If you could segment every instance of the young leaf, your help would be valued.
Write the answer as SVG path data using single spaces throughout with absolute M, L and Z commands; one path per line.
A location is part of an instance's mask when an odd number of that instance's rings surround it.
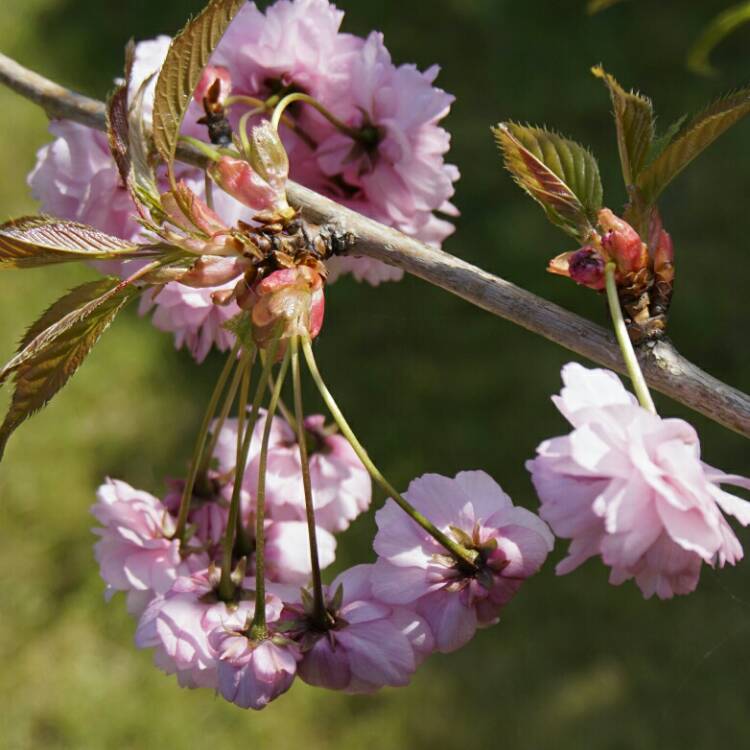
M 246 350 L 252 350 L 255 345 L 252 333 L 252 323 L 250 315 L 244 311 L 226 321 L 223 325 L 225 329 L 234 335 L 241 341 Z
M 597 162 L 591 153 L 582 146 L 555 133 L 539 128 L 510 123 L 501 123 L 492 130 L 496 140 L 503 153 L 505 166 L 522 189 L 541 204 L 550 221 L 578 239 L 583 239 L 590 233 L 597 214 L 602 205 L 603 193 Z
M 84 224 L 41 215 L 23 217 L 0 225 L 0 268 L 27 268 L 69 261 L 145 257 L 153 252 L 149 248 L 108 235 Z
M 750 112 L 750 89 L 746 88 L 716 101 L 690 121 L 673 139 L 657 158 L 643 170 L 637 181 L 637 186 L 648 203 L 653 204 L 668 184 L 694 159 L 728 129 Z
M 15 371 L 40 351 L 49 345 L 56 338 L 64 333 L 80 319 L 90 314 L 99 306 L 108 301 L 110 297 L 121 292 L 123 284 L 119 278 L 106 277 L 85 283 L 73 289 L 50 306 L 29 328 L 20 342 L 15 355 L 0 371 L 0 386 L 14 370 Z
M 644 165 L 654 138 L 654 116 L 652 103 L 649 99 L 634 91 L 626 92 L 612 75 L 608 74 L 600 65 L 591 69 L 593 74 L 604 81 L 610 93 L 617 130 L 618 146 L 624 181 L 627 189 L 634 185 L 637 177 Z
M 589 0 L 587 7 L 587 12 L 590 14 L 595 14 L 608 8 L 622 1 L 623 0 Z
M 133 101 L 129 105 L 128 98 L 131 85 L 135 47 L 131 39 L 126 49 L 125 82 L 112 93 L 107 105 L 107 132 L 110 149 L 124 185 L 129 191 L 136 207 L 142 218 L 149 218 L 144 208 L 150 209 L 151 213 L 160 212 L 159 193 L 152 163 L 153 142 L 150 131 L 145 124 L 143 113 L 145 93 L 155 76 L 151 75 L 144 80 L 133 97 Z
M 670 125 L 663 134 L 654 138 L 646 160 L 646 165 L 650 164 L 658 158 L 664 150 L 674 139 L 677 134 L 682 128 L 687 119 L 687 115 L 683 115 Z
M 716 46 L 743 24 L 750 22 L 750 2 L 743 2 L 724 11 L 715 18 L 703 32 L 689 53 L 687 63 L 691 70 L 702 75 L 711 75 L 717 73 L 710 61 L 710 55 Z
M 153 131 L 156 148 L 169 165 L 173 163 L 181 123 L 202 73 L 213 51 L 233 18 L 244 4 L 246 0 L 211 0 L 202 12 L 188 23 L 182 31 L 173 39 L 156 84 L 153 118 Z
M 66 383 L 79 367 L 96 342 L 128 300 L 137 295 L 139 290 L 128 286 L 115 294 L 108 294 L 106 300 L 90 308 L 88 314 L 79 316 L 74 323 L 48 341 L 46 345 L 37 347 L 34 353 L 15 369 L 15 388 L 9 411 L 0 429 L 0 458 L 3 453 L 9 437 L 22 422 L 45 405 Z M 65 309 L 68 305 L 62 302 L 59 309 Z M 49 316 L 52 307 L 42 317 Z
M 106 112 L 106 130 L 110 151 L 117 166 L 123 185 L 129 188 L 130 184 L 131 167 L 129 153 L 128 96 L 128 88 L 135 56 L 135 45 L 132 38 L 126 46 L 125 55 L 125 77 L 124 82 L 116 88 L 107 101 Z

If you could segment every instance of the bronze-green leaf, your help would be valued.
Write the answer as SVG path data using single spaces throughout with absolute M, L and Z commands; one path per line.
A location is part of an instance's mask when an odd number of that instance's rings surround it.
M 591 71 L 595 76 L 603 80 L 610 93 L 616 125 L 620 158 L 625 185 L 629 189 L 634 186 L 638 175 L 644 166 L 653 141 L 655 132 L 653 106 L 651 100 L 634 91 L 626 92 L 615 79 L 600 66 L 594 66 Z
M 503 153 L 505 165 L 521 188 L 542 205 L 550 221 L 581 241 L 591 232 L 596 216 L 602 205 L 603 193 L 597 162 L 591 153 L 582 146 L 555 133 L 542 128 L 521 125 L 514 123 L 502 123 L 493 129 L 494 136 Z
M 104 277 L 83 284 L 73 289 L 56 301 L 31 325 L 21 340 L 15 354 L 0 371 L 0 385 L 15 371 L 80 319 L 92 313 L 95 308 L 108 301 L 111 296 L 121 293 L 124 283 L 117 277 Z
M 664 149 L 659 156 L 642 171 L 637 181 L 637 185 L 648 204 L 653 204 L 668 184 L 691 162 L 729 128 L 750 112 L 750 89 L 746 88 L 718 100 L 688 122 Z
M 115 293 L 107 292 L 98 304 L 87 303 L 80 309 L 87 311 L 77 316 L 75 321 L 42 344 L 34 346 L 46 332 L 39 333 L 26 345 L 34 347 L 33 353 L 15 367 L 15 388 L 8 413 L 0 429 L 0 458 L 11 434 L 26 419 L 45 405 L 67 382 L 79 367 L 94 345 L 125 304 L 139 292 L 134 287 L 127 287 Z M 61 301 L 50 308 L 32 328 L 24 340 L 53 317 L 53 309 L 61 313 L 70 307 L 69 301 Z
M 233 18 L 247 0 L 211 0 L 202 12 L 188 23 L 182 31 L 173 39 L 156 84 L 153 118 L 153 132 L 156 148 L 169 165 L 173 162 L 181 124 L 195 89 L 213 51 Z
M 152 255 L 154 251 L 141 245 L 108 235 L 84 224 L 41 215 L 22 217 L 0 225 L 0 268 L 28 268 L 69 261 L 90 260 L 140 258 Z

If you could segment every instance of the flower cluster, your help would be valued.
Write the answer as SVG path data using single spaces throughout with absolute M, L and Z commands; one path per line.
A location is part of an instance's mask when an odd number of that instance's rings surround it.
M 250 2 L 240 11 L 214 53 L 184 120 L 183 135 L 206 140 L 206 116 L 213 97 L 220 104 L 233 96 L 235 103 L 226 108 L 235 129 L 248 108 L 238 103 L 247 97 L 267 103 L 268 110 L 285 95 L 299 91 L 309 95 L 338 119 L 336 125 L 311 107 L 297 103 L 288 109 L 280 131 L 289 159 L 290 177 L 378 220 L 438 246 L 453 230 L 453 225 L 435 214 L 456 215 L 450 201 L 459 172 L 443 160 L 449 146 L 449 135 L 438 123 L 449 111 L 453 98 L 433 85 L 437 67 L 422 73 L 413 65 L 394 66 L 380 34 L 372 33 L 366 40 L 340 31 L 343 14 L 326 0 L 280 0 L 263 12 Z M 82 125 L 60 121 L 51 125 L 55 141 L 41 149 L 28 183 L 45 213 L 84 222 L 126 240 L 144 235 L 111 155 L 105 136 Z M 186 346 L 199 363 L 213 346 L 225 351 L 235 338 L 224 326 L 240 311 L 223 284 L 194 286 L 174 281 L 143 297 L 141 313 L 152 311 L 155 327 L 174 334 L 176 347 Z M 239 221 L 252 222 L 258 199 L 268 206 L 279 193 L 272 183 L 260 183 L 243 162 L 226 157 L 211 173 L 223 189 L 214 191 L 215 211 L 227 227 Z M 131 101 L 147 79 L 161 68 L 171 39 L 163 36 L 137 44 L 129 91 Z M 403 272 L 366 258 L 334 257 L 326 264 L 329 282 L 346 271 L 373 284 L 400 278 Z M 199 198 L 205 195 L 202 171 L 178 164 L 175 175 Z M 146 121 L 150 120 L 155 82 L 146 85 L 143 110 Z M 121 264 L 103 264 L 105 272 L 122 273 Z M 165 173 L 159 175 L 161 189 L 167 188 Z
M 616 585 L 633 578 L 646 598 L 657 595 L 661 599 L 692 592 L 698 583 L 702 563 L 720 567 L 740 561 L 743 549 L 723 514 L 734 516 L 742 525 L 750 525 L 750 503 L 722 490 L 722 483 L 750 488 L 750 480 L 713 469 L 701 460 L 699 439 L 694 429 L 682 419 L 663 419 L 641 407 L 612 372 L 568 364 L 563 370 L 564 389 L 553 402 L 574 428 L 569 435 L 545 441 L 539 446 L 537 457 L 526 464 L 541 501 L 540 514 L 559 537 L 572 539 L 568 555 L 557 567 L 558 574 L 568 573 L 590 558 L 598 555 L 611 570 L 610 581 Z
M 517 507 L 488 475 L 480 471 L 460 473 L 453 479 L 430 474 L 414 481 L 405 495 L 415 507 L 432 514 L 441 533 L 452 535 L 466 556 L 457 560 L 390 500 L 377 516 L 376 563 L 349 568 L 322 589 L 321 608 L 310 590 L 287 584 L 305 584 L 310 575 L 309 549 L 303 536 L 299 462 L 293 451 L 294 435 L 281 418 L 273 418 L 268 455 L 265 610 L 261 629 L 256 624 L 256 580 L 251 577 L 253 540 L 246 537 L 243 543 L 249 555 L 239 562 L 232 576 L 236 586 L 230 599 L 221 598 L 218 568 L 220 542 L 227 524 L 226 477 L 237 441 L 237 424 L 229 422 L 217 438 L 214 464 L 190 510 L 191 538 L 184 548 L 173 536 L 180 483 L 175 483 L 163 502 L 122 482 L 108 481 L 100 490 L 93 512 L 102 525 L 95 551 L 108 592 L 126 591 L 130 611 L 138 618 L 136 645 L 154 650 L 155 665 L 186 687 L 210 687 L 240 707 L 260 709 L 290 688 L 295 676 L 312 685 L 354 693 L 371 693 L 385 686 L 405 686 L 430 652 L 455 650 L 469 641 L 477 628 L 495 623 L 524 580 L 539 570 L 554 542 L 547 525 L 531 512 Z M 321 416 L 306 420 L 313 446 L 310 466 L 320 524 L 317 533 L 321 566 L 333 562 L 333 531 L 343 530 L 369 503 L 371 488 L 346 440 L 325 430 Z M 258 436 L 267 416 L 255 428 L 243 488 L 242 520 L 247 529 L 254 512 L 253 481 L 257 480 Z

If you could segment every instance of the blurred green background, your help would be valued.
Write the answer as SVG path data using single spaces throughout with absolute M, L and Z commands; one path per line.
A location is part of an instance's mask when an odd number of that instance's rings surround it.
M 261 714 L 243 712 L 203 691 L 181 691 L 132 646 L 133 625 L 120 598 L 106 606 L 93 557 L 88 509 L 101 478 L 112 475 L 159 493 L 164 475 L 180 475 L 220 360 L 199 367 L 131 309 L 113 327 L 59 399 L 16 433 L 0 472 L 0 747 L 59 749 L 238 747 L 331 749 L 502 747 L 522 750 L 706 749 L 750 746 L 750 690 L 746 678 L 750 647 L 750 567 L 705 573 L 697 594 L 671 602 L 644 601 L 632 584 L 614 590 L 598 561 L 561 580 L 552 571 L 565 546 L 560 542 L 546 570 L 525 586 L 499 626 L 483 632 L 459 654 L 431 657 L 408 689 L 362 698 L 315 691 L 302 684 Z M 701 29 L 726 1 L 632 0 L 593 18 L 585 15 L 582 0 L 436 0 L 429 2 L 341 0 L 347 30 L 362 34 L 381 28 L 396 61 L 443 65 L 440 84 L 458 97 L 448 125 L 454 136 L 452 158 L 463 172 L 456 199 L 463 215 L 446 249 L 600 322 L 604 320 L 602 300 L 544 272 L 548 257 L 570 247 L 502 172 L 488 127 L 503 118 L 549 124 L 592 146 L 601 161 L 608 203 L 618 209 L 623 199 L 607 96 L 587 70 L 601 60 L 622 82 L 653 95 L 663 125 L 750 77 L 750 27 L 732 36 L 714 56 L 723 73 L 717 80 L 698 79 L 684 69 L 685 53 Z M 496 477 L 521 505 L 537 506 L 523 463 L 542 439 L 566 430 L 548 398 L 559 386 L 559 368 L 571 354 L 413 279 L 375 289 L 344 280 L 328 292 L 328 317 L 318 359 L 339 401 L 385 473 L 401 488 L 416 474 L 482 467 Z M 670 333 L 682 351 L 721 379 L 750 391 L 748 216 L 750 208 L 750 121 L 732 131 L 673 186 L 662 208 L 678 250 L 678 293 Z M 0 50 L 71 86 L 101 98 L 120 69 L 124 42 L 175 31 L 202 1 L 9 0 L 0 10 Z M 43 113 L 9 92 L 0 91 L 0 214 L 6 218 L 35 210 L 24 182 L 37 150 L 48 138 Z M 49 270 L 4 273 L 0 279 L 0 358 L 6 359 L 27 323 L 61 292 L 93 274 L 85 268 L 60 267 Z M 706 459 L 730 472 L 750 472 L 745 440 L 663 399 L 662 413 L 689 418 L 700 430 Z M 337 567 L 371 559 L 372 515 L 361 519 L 341 541 Z

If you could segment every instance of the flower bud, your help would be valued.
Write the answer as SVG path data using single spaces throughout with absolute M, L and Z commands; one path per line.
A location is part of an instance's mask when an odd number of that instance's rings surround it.
M 179 279 L 179 283 L 195 288 L 207 288 L 219 286 L 226 284 L 234 279 L 245 271 L 250 261 L 244 258 L 234 257 L 206 256 L 198 259 Z
M 548 271 L 554 274 L 567 277 L 579 284 L 598 291 L 604 288 L 606 284 L 604 269 L 605 269 L 605 260 L 597 248 L 591 245 L 587 245 L 576 251 L 562 253 L 551 260 L 548 266 Z
M 216 105 L 223 107 L 224 102 L 231 91 L 232 86 L 231 75 L 227 68 L 220 66 L 207 66 L 204 70 L 200 80 L 194 92 L 193 97 L 198 104 L 207 105 L 207 108 L 214 109 Z
M 252 128 L 250 135 L 250 152 L 248 156 L 251 166 L 260 177 L 279 191 L 284 190 L 289 170 L 289 163 L 286 151 L 277 132 L 268 120 L 264 120 Z
M 297 335 L 307 335 L 314 339 L 321 330 L 324 314 L 324 282 L 319 273 L 308 266 L 298 266 L 276 271 L 247 288 L 242 280 L 239 285 L 245 288 L 238 292 L 237 301 L 240 307 L 250 311 L 254 338 L 259 347 L 265 348 L 278 336 L 283 341 Z
M 654 250 L 654 270 L 657 280 L 663 281 L 671 284 L 674 279 L 674 246 L 670 235 L 666 231 L 662 230 L 659 237 L 657 245 Z
M 604 232 L 602 239 L 602 247 L 607 256 L 616 262 L 619 272 L 626 274 L 640 270 L 648 265 L 648 251 L 637 232 L 626 222 L 618 217 L 610 210 L 605 208 L 600 211 L 598 217 L 600 226 Z
M 572 254 L 569 260 L 569 274 L 571 279 L 581 285 L 597 290 L 602 290 L 606 287 L 605 270 L 605 261 L 601 254 L 594 248 L 590 246 L 586 246 Z
M 251 166 L 248 162 L 230 157 L 223 157 L 208 169 L 211 176 L 223 190 L 240 202 L 258 212 L 273 211 L 287 205 L 284 189 L 279 190 L 261 177 Z

